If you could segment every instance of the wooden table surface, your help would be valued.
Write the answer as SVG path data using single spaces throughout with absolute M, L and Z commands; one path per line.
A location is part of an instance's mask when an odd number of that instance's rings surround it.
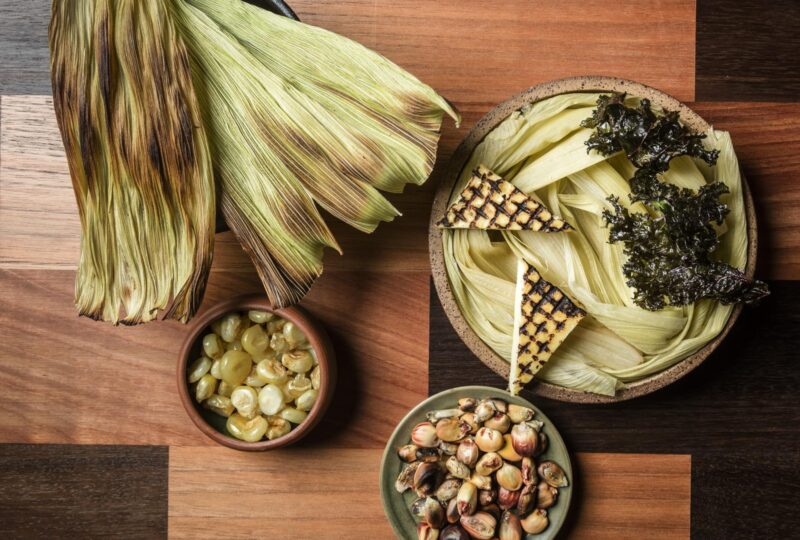
M 379 459 L 386 439 L 405 412 L 431 392 L 470 382 L 502 383 L 464 348 L 443 316 L 430 284 L 426 231 L 437 172 L 429 183 L 393 199 L 405 216 L 370 236 L 334 225 L 346 255 L 326 254 L 326 272 L 303 304 L 329 327 L 338 353 L 340 378 L 332 410 L 319 430 L 299 447 L 254 456 L 219 448 L 189 422 L 176 393 L 174 366 L 185 327 L 173 322 L 120 329 L 76 317 L 72 303 L 74 273 L 79 247 L 79 222 L 50 98 L 46 30 L 49 14 L 48 0 L 0 0 L 0 389 L 0 535 L 5 538 L 103 537 L 391 539 L 378 494 Z M 800 482 L 799 334 L 800 272 L 800 36 L 800 4 L 789 0 L 730 2 L 722 0 L 557 1 L 297 0 L 290 3 L 301 19 L 358 40 L 410 70 L 456 104 L 465 116 L 461 129 L 445 126 L 439 160 L 444 163 L 471 126 L 496 103 L 533 84 L 567 76 L 597 74 L 625 77 L 659 88 L 687 102 L 719 129 L 730 130 L 758 206 L 761 244 L 758 274 L 773 286 L 773 298 L 741 319 L 725 346 L 702 368 L 673 387 L 636 402 L 610 407 L 580 407 L 543 400 L 536 401 L 556 422 L 574 452 L 580 488 L 565 537 L 593 539 L 686 538 L 797 538 L 800 520 L 795 501 Z M 260 291 L 257 275 L 229 232 L 219 235 L 205 306 L 232 295 Z

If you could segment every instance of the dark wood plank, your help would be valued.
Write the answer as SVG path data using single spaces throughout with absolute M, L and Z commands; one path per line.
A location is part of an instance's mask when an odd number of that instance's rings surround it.
M 749 531 L 770 532 L 765 537 L 784 538 L 782 531 L 800 531 L 800 517 L 791 496 L 800 482 L 800 406 L 797 396 L 800 374 L 796 351 L 800 350 L 800 313 L 796 308 L 800 300 L 800 282 L 771 281 L 772 294 L 759 307 L 746 310 L 725 342 L 702 366 L 674 385 L 646 397 L 624 403 L 591 407 L 552 401 L 524 394 L 544 409 L 558 427 L 573 452 L 687 453 L 693 456 L 692 520 L 705 525 L 694 531 L 698 538 L 746 538 Z M 429 376 L 430 393 L 460 385 L 480 383 L 504 388 L 506 382 L 483 365 L 462 343 L 447 320 L 432 286 Z M 719 510 L 722 499 L 726 510 Z
M 800 3 L 795 0 L 751 0 L 734 2 L 727 0 L 697 0 L 696 52 L 696 100 L 702 101 L 800 101 L 800 33 L 796 30 L 800 24 Z
M 167 538 L 168 448 L 161 446 L 81 446 L 59 445 L 3 444 L 0 449 L 0 538 Z
M 777 280 L 800 279 L 800 189 L 797 180 L 800 176 L 800 103 L 756 103 L 736 102 L 718 103 L 702 102 L 689 105 L 717 129 L 730 131 L 741 168 L 753 193 L 759 228 L 759 246 L 757 274 L 764 278 Z
M 800 490 L 800 450 L 797 444 L 784 446 L 774 442 L 768 437 L 762 439 L 762 448 L 777 446 L 765 452 L 763 456 L 755 449 L 738 449 L 735 442 L 730 442 L 725 450 L 698 453 L 692 457 L 691 514 L 692 537 L 705 540 L 728 540 L 735 538 L 739 540 L 790 539 L 799 537 L 798 527 L 800 520 L 796 495 Z
M 47 35 L 47 27 L 50 16 L 50 0 L 30 0 L 23 2 L 4 0 L 0 2 L 0 94 L 51 94 L 49 74 L 49 55 Z
M 800 366 L 797 362 L 797 352 L 800 348 L 800 312 L 795 308 L 800 301 L 800 282 L 770 282 L 772 293 L 759 307 L 746 309 L 728 337 L 704 364 L 681 380 L 665 389 L 640 399 L 604 406 L 583 406 L 547 400 L 525 392 L 526 397 L 541 403 L 546 412 L 558 422 L 575 451 L 622 451 L 652 453 L 665 452 L 688 453 L 746 447 L 755 451 L 783 451 L 782 446 L 800 445 L 800 402 L 796 398 L 800 382 Z M 431 393 L 462 384 L 486 384 L 503 387 L 506 382 L 482 364 L 460 341 L 444 314 L 432 286 L 429 376 L 429 389 Z M 763 448 L 764 439 L 770 440 L 770 448 Z

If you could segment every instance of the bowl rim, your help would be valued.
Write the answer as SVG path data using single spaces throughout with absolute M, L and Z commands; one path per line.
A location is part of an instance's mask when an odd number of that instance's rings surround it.
M 564 510 L 556 529 L 549 528 L 537 535 L 527 534 L 524 538 L 538 538 L 542 537 L 557 538 L 567 523 L 576 498 L 574 494 L 579 485 L 573 460 L 573 455 L 556 425 L 540 407 L 521 395 L 511 395 L 507 390 L 485 385 L 466 385 L 449 388 L 427 397 L 411 408 L 397 424 L 387 441 L 382 454 L 379 472 L 379 486 L 382 508 L 396 536 L 400 539 L 406 533 L 396 519 L 390 503 L 393 497 L 404 495 L 395 491 L 389 484 L 393 484 L 394 480 L 386 480 L 390 461 L 398 459 L 393 441 L 399 436 L 401 427 L 416 416 L 425 412 L 430 403 L 441 398 L 456 396 L 462 397 L 477 394 L 486 394 L 505 400 L 509 403 L 515 403 L 530 407 L 536 412 L 536 418 L 543 420 L 550 439 L 550 445 L 561 446 L 566 461 L 557 462 L 567 472 L 569 481 L 569 490 L 559 493 L 559 500 L 563 505 Z
M 485 365 L 504 378 L 508 379 L 509 365 L 501 358 L 472 330 L 459 309 L 452 291 L 445 266 L 441 231 L 435 224 L 444 211 L 457 179 L 475 148 L 487 135 L 513 112 L 528 104 L 561 94 L 576 92 L 624 92 L 640 97 L 644 97 L 663 107 L 680 113 L 681 121 L 696 130 L 704 132 L 713 127 L 690 108 L 668 94 L 640 83 L 622 78 L 603 76 L 582 76 L 549 81 L 531 87 L 499 104 L 481 118 L 462 141 L 446 166 L 436 191 L 429 224 L 429 249 L 434 285 L 448 319 L 463 342 Z M 720 345 L 743 310 L 741 304 L 736 304 L 719 334 L 698 351 L 672 366 L 626 386 L 611 397 L 565 388 L 540 380 L 525 389 L 538 396 L 565 402 L 586 403 L 614 403 L 650 394 L 678 380 L 699 366 Z M 742 174 L 742 186 L 748 242 L 748 250 L 745 274 L 752 279 L 755 272 L 758 239 L 756 215 L 751 192 L 744 174 Z
M 257 293 L 233 298 L 214 304 L 193 320 L 181 346 L 176 370 L 178 391 L 182 405 L 195 426 L 208 437 L 221 445 L 238 450 L 249 451 L 265 451 L 284 447 L 295 443 L 304 437 L 319 423 L 329 406 L 333 397 L 337 373 L 335 355 L 332 345 L 325 329 L 302 308 L 298 306 L 279 309 L 273 309 L 267 298 Z M 320 385 L 318 398 L 304 421 L 287 434 L 276 439 L 253 442 L 242 441 L 220 432 L 205 420 L 198 409 L 198 405 L 190 394 L 186 374 L 192 350 L 212 322 L 226 313 L 249 310 L 268 311 L 296 324 L 306 335 L 316 355 L 320 370 Z

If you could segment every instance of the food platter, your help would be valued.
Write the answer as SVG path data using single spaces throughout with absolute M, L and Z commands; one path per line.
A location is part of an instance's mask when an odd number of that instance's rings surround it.
M 459 309 L 447 275 L 441 231 L 435 224 L 445 212 L 455 185 L 465 165 L 475 149 L 487 135 L 511 114 L 526 105 L 561 94 L 579 92 L 622 92 L 648 99 L 656 106 L 679 112 L 681 121 L 695 131 L 706 132 L 711 126 L 691 109 L 670 96 L 652 88 L 629 80 L 597 76 L 569 78 L 537 85 L 503 102 L 481 119 L 463 141 L 446 167 L 433 204 L 429 232 L 429 246 L 434 283 L 440 300 L 453 327 L 464 342 L 481 361 L 501 376 L 508 377 L 509 365 L 486 344 L 469 325 Z M 530 388 L 533 393 L 557 400 L 587 403 L 600 403 L 622 401 L 651 393 L 675 381 L 690 372 L 705 360 L 725 337 L 741 312 L 741 306 L 737 304 L 719 334 L 699 350 L 667 369 L 630 383 L 612 396 L 599 395 L 566 388 L 543 382 L 535 382 Z M 745 274 L 749 279 L 754 275 L 757 249 L 757 230 L 755 213 L 751 195 L 744 177 L 742 181 L 748 242 Z
M 566 520 L 575 487 L 574 473 L 567 448 L 561 436 L 554 425 L 539 408 L 519 396 L 512 396 L 503 390 L 482 386 L 465 386 L 446 390 L 428 398 L 412 409 L 398 424 L 386 445 L 381 462 L 380 481 L 381 498 L 386 516 L 398 538 L 415 538 L 417 523 L 408 508 L 415 497 L 407 492 L 403 495 L 398 493 L 394 486 L 403 464 L 397 453 L 397 449 L 408 443 L 411 430 L 415 425 L 424 420 L 428 411 L 452 407 L 462 397 L 473 397 L 477 399 L 492 398 L 499 398 L 509 403 L 531 408 L 536 412 L 534 418 L 544 422 L 543 432 L 547 435 L 549 442 L 548 446 L 542 457 L 560 463 L 569 480 L 569 487 L 559 489 L 558 503 L 548 510 L 549 526 L 540 534 L 530 534 L 524 537 L 530 540 L 543 540 L 555 538 Z

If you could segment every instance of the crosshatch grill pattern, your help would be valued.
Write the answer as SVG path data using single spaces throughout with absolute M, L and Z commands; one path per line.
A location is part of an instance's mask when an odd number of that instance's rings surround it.
M 438 222 L 438 226 L 445 228 L 455 228 L 489 230 L 529 230 L 545 232 L 560 232 L 573 228 L 558 216 L 554 216 L 544 205 L 536 201 L 510 183 L 488 169 L 481 165 L 473 173 L 466 186 L 455 203 L 449 207 L 445 216 Z
M 518 318 L 520 322 L 518 330 L 517 361 L 512 379 L 514 393 L 518 393 L 522 386 L 530 382 L 534 376 L 545 364 L 559 346 L 586 315 L 585 311 L 580 308 L 558 288 L 545 280 L 533 266 L 520 259 L 520 277 L 521 281 Z

